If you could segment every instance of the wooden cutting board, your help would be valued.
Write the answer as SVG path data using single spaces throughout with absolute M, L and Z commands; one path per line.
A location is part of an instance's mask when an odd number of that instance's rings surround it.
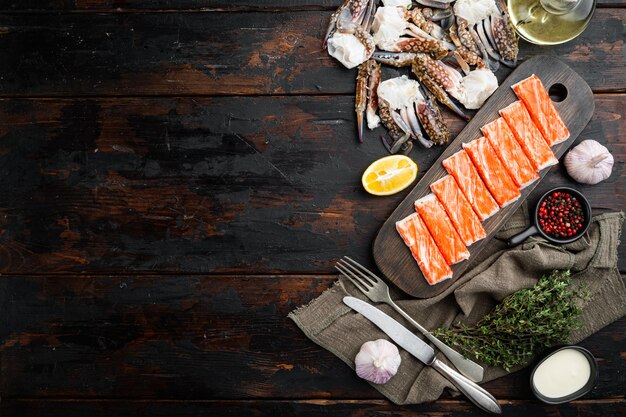
M 574 71 L 556 58 L 547 56 L 537 56 L 523 63 L 511 74 L 488 100 L 463 130 L 448 146 L 440 157 L 385 222 L 374 241 L 373 250 L 374 259 L 379 269 L 388 279 L 405 292 L 415 297 L 426 298 L 438 295 L 455 282 L 468 266 L 468 260 L 452 266 L 453 278 L 432 286 L 428 284 L 408 248 L 403 242 L 395 227 L 396 222 L 414 212 L 414 201 L 430 193 L 430 184 L 448 174 L 440 163 L 462 148 L 462 144 L 481 137 L 480 127 L 500 117 L 498 111 L 517 100 L 511 86 L 535 73 L 549 91 L 557 93 L 559 102 L 555 101 L 555 105 L 571 134 L 570 138 L 552 148 L 558 159 L 562 156 L 588 123 L 594 111 L 594 100 L 592 91 L 585 81 Z M 540 172 L 541 178 L 521 191 L 521 197 L 514 203 L 500 210 L 494 215 L 483 222 L 488 237 L 469 246 L 470 260 L 476 256 L 523 202 L 549 171 L 545 169 Z

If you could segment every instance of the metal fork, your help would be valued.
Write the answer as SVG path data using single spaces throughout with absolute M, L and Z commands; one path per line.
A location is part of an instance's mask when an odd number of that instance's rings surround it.
M 344 256 L 344 259 L 340 259 L 334 267 L 339 271 L 373 302 L 380 302 L 388 304 L 413 325 L 447 357 L 463 375 L 475 382 L 481 382 L 483 378 L 484 369 L 476 363 L 466 358 L 461 354 L 445 344 L 434 336 L 425 328 L 413 319 L 392 300 L 389 292 L 389 288 L 386 283 L 372 272 L 348 256 Z

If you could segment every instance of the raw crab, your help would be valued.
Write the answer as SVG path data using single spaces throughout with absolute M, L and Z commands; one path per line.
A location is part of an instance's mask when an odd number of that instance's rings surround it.
M 457 0 L 453 7 L 456 18 L 456 35 L 463 46 L 472 52 L 479 53 L 493 71 L 497 70 L 498 62 L 511 67 L 516 65 L 518 50 L 518 39 L 505 6 L 501 0 Z
M 355 109 L 357 117 L 357 125 L 359 140 L 362 144 L 363 140 L 363 115 L 366 114 L 368 128 L 372 130 L 380 125 L 380 118 L 376 113 L 378 106 L 378 98 L 377 91 L 381 78 L 381 72 L 380 65 L 375 61 L 371 59 L 359 66 L 357 77 L 357 83 L 355 101 Z
M 345 0 L 344 2 L 331 17 L 325 36 L 323 43 L 323 48 L 328 49 L 329 54 L 338 60 L 348 68 L 353 68 L 365 61 L 373 54 L 375 47 L 373 39 L 370 32 L 374 7 L 374 0 Z
M 447 56 L 450 50 L 454 49 L 454 45 L 446 39 L 446 35 L 444 30 L 425 17 L 421 10 L 417 8 L 409 10 L 405 8 L 392 6 L 385 6 L 377 9 L 372 26 L 374 41 L 379 48 L 385 51 L 396 52 L 421 52 L 428 53 L 437 59 Z
M 489 69 L 483 66 L 478 66 L 475 70 L 470 70 L 469 65 L 458 54 L 454 54 L 455 59 L 466 75 L 464 76 L 450 65 L 438 60 L 434 60 L 425 54 L 419 53 L 394 53 L 376 52 L 374 56 L 374 60 L 398 67 L 411 66 L 412 73 L 430 90 L 437 100 L 448 107 L 457 114 L 466 120 L 470 118 L 448 97 L 452 96 L 468 109 L 478 109 L 484 102 L 498 87 L 497 79 Z
M 435 144 L 442 144 L 448 141 L 449 133 L 446 125 L 437 106 L 423 90 L 420 83 L 405 76 L 401 76 L 384 81 L 378 87 L 378 96 L 380 113 L 382 122 L 388 129 L 393 142 L 389 144 L 383 140 L 389 151 L 393 153 L 397 152 L 402 144 L 410 138 L 416 139 L 424 146 L 428 148 Z M 426 132 L 428 139 L 423 135 L 422 127 Z
M 411 0 L 383 0 L 383 7 L 376 8 L 374 0 L 345 0 L 332 16 L 324 40 L 324 46 L 330 54 L 348 68 L 359 66 L 356 82 L 355 108 L 359 141 L 363 142 L 364 123 L 372 130 L 382 123 L 387 129 L 392 142 L 382 141 L 390 152 L 410 152 L 414 138 L 426 147 L 447 142 L 449 134 L 436 102 L 442 103 L 465 120 L 470 120 L 463 109 L 478 109 L 499 85 L 493 73 L 501 63 L 514 66 L 517 58 L 517 38 L 502 0 L 416 0 L 422 6 L 416 7 Z M 381 69 L 379 62 L 398 67 L 409 67 L 419 81 L 411 80 L 404 76 L 381 82 Z M 376 47 L 382 50 L 375 52 Z

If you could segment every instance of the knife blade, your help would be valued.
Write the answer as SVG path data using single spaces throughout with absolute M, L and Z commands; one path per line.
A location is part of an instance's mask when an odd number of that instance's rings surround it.
M 501 408 L 498 402 L 491 394 L 481 387 L 436 358 L 433 348 L 427 344 L 401 324 L 382 311 L 368 303 L 354 297 L 346 296 L 342 301 L 347 305 L 365 317 L 387 334 L 394 342 L 425 364 L 434 368 L 451 382 L 476 405 L 486 411 L 497 414 L 501 414 Z

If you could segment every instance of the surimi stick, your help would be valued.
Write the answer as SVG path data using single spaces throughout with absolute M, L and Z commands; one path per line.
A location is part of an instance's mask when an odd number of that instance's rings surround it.
M 455 264 L 470 257 L 470 255 L 461 238 L 453 226 L 444 208 L 433 193 L 415 201 L 415 207 L 421 218 L 428 229 L 436 244 L 444 258 L 449 265 Z
M 501 115 L 513 133 L 516 139 L 533 165 L 534 169 L 539 171 L 547 167 L 557 164 L 558 161 L 551 149 L 534 123 L 524 104 L 519 100 L 499 111 Z
M 493 148 L 518 188 L 523 188 L 537 180 L 539 176 L 516 139 L 508 126 L 502 117 L 500 117 L 481 128 L 483 133 Z
M 527 78 L 513 85 L 512 88 L 517 96 L 522 101 L 529 112 L 533 121 L 540 131 L 548 144 L 552 146 L 561 142 L 569 138 L 570 134 L 549 96 L 540 79 L 534 74 Z
M 521 193 L 502 164 L 489 143 L 486 138 L 482 137 L 465 144 L 464 142 L 463 147 L 469 156 L 484 182 L 494 198 L 501 207 L 504 207 L 518 199 Z
M 396 228 L 405 243 L 409 248 L 412 254 L 428 283 L 433 285 L 446 279 L 452 278 L 452 271 L 440 252 L 428 230 L 416 212 L 397 222 L 396 223 Z
M 463 194 L 456 181 L 452 175 L 447 175 L 439 180 L 431 184 L 431 189 L 443 206 L 458 233 L 467 247 L 475 242 L 486 237 L 486 233 L 472 207 Z
M 445 169 L 454 177 L 467 200 L 469 201 L 480 220 L 485 220 L 494 214 L 499 210 L 499 206 L 490 193 L 481 178 L 468 155 L 463 149 L 441 162 Z

